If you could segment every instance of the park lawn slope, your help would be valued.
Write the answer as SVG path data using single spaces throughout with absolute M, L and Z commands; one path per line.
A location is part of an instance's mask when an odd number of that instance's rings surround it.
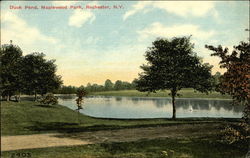
M 63 132 L 61 133 L 91 131 L 104 130 L 139 127 L 165 126 L 180 124 L 213 123 L 222 123 L 239 121 L 239 119 L 201 118 L 194 118 L 178 119 L 174 121 L 170 119 L 123 119 L 107 119 L 95 118 L 80 114 L 76 111 L 70 109 L 66 107 L 60 105 L 56 105 L 50 106 L 43 105 L 37 102 L 27 101 L 22 101 L 18 103 L 16 102 L 2 102 L 1 109 L 1 135 L 18 135 L 29 134 L 46 133 Z
M 190 137 L 180 139 L 170 138 L 161 138 L 150 140 L 141 140 L 130 142 L 103 143 L 99 144 L 86 145 L 66 147 L 55 147 L 35 149 L 28 149 L 22 150 L 1 152 L 3 157 L 10 157 L 13 155 L 20 153 L 29 153 L 31 157 L 40 158 L 95 158 L 158 158 L 169 158 L 167 155 L 173 154 L 175 158 L 242 158 L 246 156 L 247 150 L 247 145 L 243 146 L 239 145 L 230 145 L 224 144 L 219 141 L 217 137 L 205 137 L 201 138 L 188 138 Z
M 122 96 L 139 97 L 171 97 L 168 95 L 170 92 L 169 90 L 163 91 L 157 91 L 156 93 L 152 93 L 148 94 L 147 92 L 140 92 L 136 90 L 120 90 L 118 91 L 111 91 L 95 92 L 91 92 L 90 95 L 95 95 L 112 96 Z M 180 96 L 177 96 L 177 98 L 196 98 L 219 99 L 230 99 L 232 98 L 228 95 L 223 95 L 218 92 L 216 92 L 214 91 L 208 94 L 199 92 L 194 92 L 194 89 L 188 88 L 186 88 L 179 91 Z

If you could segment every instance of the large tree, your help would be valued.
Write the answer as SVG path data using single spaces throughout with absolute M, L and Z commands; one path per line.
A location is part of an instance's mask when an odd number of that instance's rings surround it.
M 219 89 L 222 93 L 226 93 L 232 96 L 234 100 L 241 104 L 242 104 L 246 105 L 245 112 L 245 117 L 249 122 L 250 120 L 250 102 L 249 104 L 250 98 L 250 47 L 250 43 L 248 42 L 241 42 L 238 46 L 234 46 L 234 50 L 230 53 L 227 47 L 223 49 L 221 45 L 217 47 L 211 46 L 206 45 L 205 47 L 214 52 L 211 56 L 216 56 L 220 57 L 221 61 L 220 62 L 220 67 L 226 69 L 226 72 L 219 78 L 220 80 Z
M 107 91 L 112 90 L 114 86 L 114 85 L 110 79 L 107 79 L 104 84 L 104 89 Z
M 122 90 L 122 81 L 121 80 L 117 80 L 114 85 L 114 89 L 117 90 Z
M 0 53 L 0 72 L 1 80 L 0 82 L 1 96 L 5 96 L 7 100 L 9 100 L 11 96 L 17 92 L 19 92 L 19 95 L 23 85 L 22 82 L 23 81 L 21 75 L 20 68 L 20 64 L 22 60 L 22 51 L 17 45 L 13 45 L 12 42 L 9 44 L 5 44 L 1 46 Z
M 136 82 L 137 86 L 137 90 L 141 91 L 154 92 L 158 90 L 170 90 L 172 99 L 173 114 L 172 118 L 175 119 L 176 117 L 175 99 L 178 94 L 178 91 L 184 88 L 193 88 L 198 91 L 203 92 L 207 92 L 212 89 L 212 83 L 211 68 L 213 67 L 208 64 L 202 64 L 201 58 L 200 58 L 193 52 L 194 45 L 190 43 L 190 37 L 183 37 L 179 38 L 173 38 L 171 39 L 159 38 L 154 41 L 152 47 L 149 47 L 145 54 L 145 57 L 147 61 L 147 64 L 142 65 L 141 68 L 143 72 L 139 74 L 139 78 Z
M 23 78 L 24 78 L 26 82 L 25 83 L 26 92 L 30 93 L 31 94 L 35 94 L 35 100 L 38 93 L 39 94 L 43 95 L 47 93 L 47 92 L 51 92 L 56 89 L 59 88 L 62 83 L 61 76 L 56 75 L 57 66 L 54 64 L 55 60 L 47 60 L 45 59 L 45 55 L 42 53 L 33 53 L 27 55 L 23 58 L 22 65 L 22 70 Z

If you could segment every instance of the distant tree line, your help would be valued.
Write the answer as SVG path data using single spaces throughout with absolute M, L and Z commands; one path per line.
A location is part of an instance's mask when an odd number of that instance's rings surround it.
M 117 80 L 114 84 L 111 80 L 107 79 L 104 83 L 103 85 L 93 84 L 88 83 L 86 87 L 85 88 L 86 90 L 90 92 L 100 91 L 104 91 L 121 90 L 128 90 L 135 89 L 135 81 L 133 81 L 130 83 L 125 81 Z
M 83 89 L 87 91 L 88 92 L 96 92 L 105 91 L 122 90 L 130 90 L 135 89 L 136 85 L 135 84 L 135 80 L 130 83 L 130 82 L 118 80 L 114 83 L 109 79 L 108 79 L 103 83 L 105 84 L 101 85 L 95 83 L 93 84 L 89 83 L 85 86 L 83 86 L 83 85 L 79 87 L 73 86 L 62 86 L 59 88 L 53 91 L 54 93 L 59 94 L 76 94 L 78 89 Z
M 1 63 L 0 72 L 1 79 L 0 84 L 0 95 L 2 99 L 9 101 L 11 96 L 15 95 L 18 102 L 20 99 L 20 95 L 22 94 L 35 95 L 35 101 L 37 98 L 37 94 L 43 95 L 54 90 L 59 88 L 63 82 L 60 75 L 56 75 L 57 67 L 55 64 L 55 60 L 49 60 L 45 59 L 45 54 L 36 52 L 23 56 L 23 53 L 20 47 L 16 45 L 13 45 L 11 40 L 11 44 L 7 44 L 1 45 L 0 54 L 0 65 Z

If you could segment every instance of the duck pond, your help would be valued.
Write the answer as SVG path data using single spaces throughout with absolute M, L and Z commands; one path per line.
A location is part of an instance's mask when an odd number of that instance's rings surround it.
M 83 109 L 80 110 L 80 113 L 90 116 L 94 117 L 103 118 L 134 119 L 139 118 L 172 118 L 172 102 L 170 98 L 163 98 L 141 97 L 127 97 L 105 96 L 89 96 L 84 98 Z M 241 118 L 242 116 L 243 106 L 232 105 L 232 100 L 213 99 L 178 98 L 176 101 L 176 115 L 178 118 L 199 117 L 205 117 L 228 118 Z M 61 95 L 58 100 L 60 104 L 74 110 L 78 109 L 77 108 L 76 101 L 76 96 L 70 95 Z

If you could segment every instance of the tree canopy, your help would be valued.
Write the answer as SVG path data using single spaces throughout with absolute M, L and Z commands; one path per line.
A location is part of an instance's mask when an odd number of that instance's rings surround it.
M 59 88 L 62 83 L 61 76 L 56 75 L 57 68 L 55 64 L 55 60 L 45 60 L 45 54 L 41 53 L 35 53 L 29 54 L 25 56 L 22 56 L 22 51 L 17 45 L 9 44 L 1 45 L 0 57 L 1 65 L 1 80 L 0 84 L 1 90 L 1 96 L 7 97 L 7 101 L 14 94 L 17 92 L 20 94 L 20 92 L 31 94 L 40 94 L 42 95 L 48 93 L 46 92 L 51 92 L 55 89 Z
M 175 98 L 178 94 L 176 93 L 183 88 L 193 88 L 201 92 L 207 92 L 212 89 L 212 82 L 211 69 L 213 67 L 208 64 L 202 64 L 202 60 L 196 54 L 193 50 L 194 46 L 190 41 L 190 37 L 181 37 L 179 38 L 174 38 L 170 39 L 160 38 L 156 39 L 152 44 L 153 46 L 148 48 L 145 54 L 145 57 L 147 61 L 147 64 L 142 65 L 141 68 L 143 72 L 139 74 L 139 78 L 136 82 L 137 86 L 137 90 L 141 91 L 154 92 L 158 90 L 164 90 L 168 89 L 171 90 L 171 94 L 173 107 L 173 117 L 171 118 L 176 118 L 175 102 Z
M 1 83 L 0 81 L 1 96 L 7 96 L 7 100 L 9 100 L 9 96 L 13 95 L 16 91 L 21 89 L 22 85 L 22 78 L 20 78 L 20 66 L 22 58 L 22 51 L 17 45 L 13 45 L 12 43 L 10 44 L 5 44 L 1 46 L 0 53 L 0 62 L 1 66 L 0 69 Z
M 45 54 L 41 53 L 34 53 L 26 55 L 23 59 L 22 66 L 23 79 L 30 82 L 25 82 L 26 91 L 29 93 L 37 93 L 42 95 L 52 91 L 55 89 L 59 88 L 62 83 L 61 76 L 56 75 L 56 65 L 54 64 L 55 60 L 46 60 L 45 58 Z M 28 79 L 33 79 L 31 80 Z
M 220 62 L 220 66 L 221 68 L 225 68 L 227 70 L 220 78 L 220 80 L 219 89 L 221 93 L 226 93 L 232 96 L 234 100 L 238 101 L 239 103 L 243 103 L 246 105 L 245 114 L 250 121 L 250 106 L 249 102 L 250 94 L 250 43 L 248 42 L 243 42 L 242 40 L 238 46 L 234 46 L 234 50 L 230 53 L 227 47 L 223 49 L 221 45 L 217 47 L 211 46 L 206 45 L 205 47 L 214 52 L 211 56 L 216 56 L 220 57 L 221 61 Z
M 107 79 L 104 84 L 104 87 L 106 91 L 108 90 L 112 90 L 114 86 L 114 85 L 110 79 Z

